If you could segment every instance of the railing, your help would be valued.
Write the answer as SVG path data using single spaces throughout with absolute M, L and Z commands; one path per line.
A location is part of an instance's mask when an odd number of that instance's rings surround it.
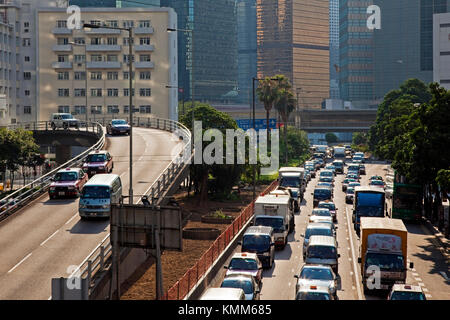
M 19 189 L 2 199 L 6 203 L 0 206 L 0 220 L 5 218 L 15 212 L 37 196 L 47 191 L 49 186 L 51 183 L 51 178 L 60 170 L 69 167 L 80 166 L 85 157 L 92 151 L 102 149 L 105 143 L 105 135 L 104 128 L 98 123 L 91 123 L 86 127 L 80 127 L 74 130 L 87 132 L 91 132 L 97 135 L 98 141 L 91 147 L 79 155 L 46 174 Z M 21 123 L 8 126 L 9 129 L 23 128 L 23 129 L 36 131 L 43 130 L 51 130 L 51 122 L 41 121 L 43 122 Z
M 172 120 L 155 118 L 141 118 L 137 117 L 133 119 L 133 125 L 138 127 L 158 129 L 176 133 L 186 144 L 180 153 L 165 169 L 154 183 L 150 186 L 149 191 L 146 195 L 151 204 L 157 203 L 163 192 L 171 183 L 178 174 L 191 159 L 193 155 L 191 149 L 191 132 L 182 124 Z M 91 288 L 93 284 L 92 280 L 97 273 L 105 270 L 107 259 L 111 257 L 112 248 L 109 234 L 80 265 L 71 275 L 69 279 L 75 276 L 88 279 Z M 96 119 L 99 123 L 106 124 L 111 118 Z M 184 155 L 183 159 L 179 155 Z M 141 201 L 140 197 L 137 202 Z
M 163 297 L 162 300 L 183 300 L 187 295 L 195 286 L 201 278 L 205 275 L 208 270 L 214 263 L 220 255 L 227 247 L 234 238 L 253 215 L 254 211 L 254 201 L 247 206 L 233 222 L 214 242 L 211 246 L 202 256 L 193 267 L 186 272 L 181 279 L 176 282 L 167 292 Z M 277 186 L 279 182 L 275 181 L 260 195 L 265 195 L 274 190 Z

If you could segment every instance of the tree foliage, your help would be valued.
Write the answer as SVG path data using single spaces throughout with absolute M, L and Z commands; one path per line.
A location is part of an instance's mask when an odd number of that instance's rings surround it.
M 328 144 L 336 143 L 338 141 L 338 137 L 333 133 L 330 132 L 325 134 L 325 140 L 326 140 Z

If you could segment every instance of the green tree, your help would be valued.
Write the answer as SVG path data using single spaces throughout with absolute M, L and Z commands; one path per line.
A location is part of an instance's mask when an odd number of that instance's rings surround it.
M 283 132 L 284 142 L 286 145 L 287 141 L 288 119 L 295 107 L 296 101 L 293 94 L 289 88 L 283 88 L 278 89 L 277 97 L 275 101 L 275 108 L 279 113 L 283 122 Z M 288 155 L 289 154 L 285 153 L 285 161 L 288 162 Z
M 337 136 L 333 133 L 329 133 L 331 132 L 325 134 L 325 140 L 327 141 L 328 145 L 333 144 L 331 143 L 336 143 L 338 140 Z
M 259 84 L 256 90 L 259 99 L 264 105 L 266 112 L 267 136 L 267 141 L 270 141 L 269 122 L 270 113 L 272 109 L 273 105 L 277 98 L 278 90 L 279 89 L 277 81 L 274 80 L 266 76 L 265 79 L 259 81 Z

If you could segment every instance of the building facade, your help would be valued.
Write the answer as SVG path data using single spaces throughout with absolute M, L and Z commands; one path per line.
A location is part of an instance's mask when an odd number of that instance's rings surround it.
M 289 78 L 298 97 L 300 108 L 320 108 L 323 101 L 329 97 L 330 80 L 329 13 L 329 0 L 257 0 L 257 66 L 258 78 L 269 77 L 279 74 L 283 74 Z
M 133 74 L 129 75 L 129 43 L 128 32 L 103 28 L 72 30 L 67 27 L 67 15 L 65 9 L 49 8 L 40 8 L 37 15 L 38 24 L 37 29 L 38 62 L 37 97 L 38 105 L 36 118 L 41 121 L 48 120 L 52 113 L 61 112 L 69 112 L 74 114 L 80 119 L 85 119 L 87 111 L 89 119 L 99 118 L 126 117 L 129 113 L 129 95 L 133 94 L 134 111 L 138 116 L 178 119 L 178 92 L 175 88 L 178 81 L 177 50 L 177 37 L 166 31 L 167 27 L 177 28 L 176 13 L 171 8 L 86 8 L 81 12 L 83 21 L 87 23 L 117 27 L 133 27 Z M 134 78 L 133 93 L 129 92 L 129 76 Z M 174 87 L 170 90 L 166 86 Z
M 339 56 L 339 72 L 340 98 L 347 101 L 370 101 L 374 99 L 374 73 L 373 30 L 367 27 L 367 20 L 369 16 L 366 9 L 373 4 L 373 0 L 340 0 L 339 7 Z
M 375 99 L 383 99 L 384 95 L 390 91 L 399 87 L 401 83 L 410 78 L 417 78 L 427 83 L 433 81 L 433 14 L 450 12 L 450 1 L 446 0 L 398 0 L 394 1 L 384 0 L 374 0 L 374 4 L 378 5 L 381 10 L 381 29 L 374 32 Z
M 160 0 L 69 0 L 70 5 L 76 5 L 80 7 L 115 7 L 119 8 L 132 7 L 160 7 Z
M 435 14 L 433 17 L 433 81 L 439 83 L 448 90 L 450 90 L 450 13 L 445 13 L 441 14 Z
M 217 0 L 213 1 L 207 0 L 161 0 L 161 6 L 174 8 L 178 16 L 178 29 L 193 30 L 193 32 L 178 31 L 179 59 L 179 87 L 183 88 L 186 100 L 191 100 L 192 92 L 191 84 L 194 84 L 194 97 L 196 101 L 211 102 L 225 102 L 237 99 L 238 83 L 238 54 L 236 8 L 234 0 Z
M 329 13 L 330 35 L 330 99 L 340 99 L 339 88 L 339 81 L 338 77 L 339 63 L 339 0 L 330 0 L 329 7 Z

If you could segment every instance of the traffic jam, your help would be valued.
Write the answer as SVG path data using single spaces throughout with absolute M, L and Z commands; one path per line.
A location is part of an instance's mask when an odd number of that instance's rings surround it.
M 407 260 L 407 231 L 402 220 L 392 218 L 385 178 L 378 172 L 369 176 L 363 152 L 355 152 L 348 146 L 330 148 L 326 146 L 313 146 L 311 158 L 301 167 L 284 167 L 279 169 L 278 188 L 267 195 L 258 197 L 255 202 L 254 217 L 239 242 L 237 248 L 228 260 L 222 272 L 208 289 L 204 291 L 201 300 L 229 299 L 252 300 L 333 300 L 354 298 L 401 300 L 426 300 L 426 296 L 421 287 L 407 283 L 407 271 L 415 266 Z M 353 260 L 349 252 L 344 253 L 338 243 L 338 238 L 353 242 Z M 294 271 L 293 279 L 289 279 L 286 271 Z M 357 291 L 365 294 L 356 297 Z

